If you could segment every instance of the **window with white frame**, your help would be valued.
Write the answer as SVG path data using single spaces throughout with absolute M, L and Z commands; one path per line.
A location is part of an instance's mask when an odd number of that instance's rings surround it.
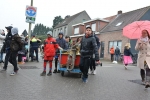
M 66 26 L 64 29 L 64 36 L 66 33 Z
M 79 27 L 78 27 L 74 29 L 74 34 L 79 34 Z
M 62 32 L 62 28 L 61 27 L 60 32 Z
M 57 34 L 55 29 L 54 33 L 54 37 L 56 37 L 56 33 Z
M 96 23 L 93 23 L 92 26 L 92 31 L 96 31 Z
M 121 51 L 122 41 L 109 41 L 108 50 L 108 54 L 111 47 L 115 47 L 113 48 L 116 49 L 117 45 L 120 50 L 121 53 Z

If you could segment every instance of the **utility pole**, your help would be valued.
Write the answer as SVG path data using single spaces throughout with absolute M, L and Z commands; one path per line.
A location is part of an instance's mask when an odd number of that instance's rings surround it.
M 29 24 L 28 37 L 28 62 L 29 60 L 30 48 L 30 41 L 31 33 L 31 29 L 32 23 L 29 23 Z M 31 0 L 31 6 L 33 6 L 33 0 Z

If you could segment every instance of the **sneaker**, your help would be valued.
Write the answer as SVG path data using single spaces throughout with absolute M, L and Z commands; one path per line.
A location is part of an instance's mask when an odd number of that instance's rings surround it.
M 93 73 L 93 75 L 96 75 L 96 70 L 94 70 Z
M 10 76 L 13 76 L 17 74 L 17 72 L 13 72 L 15 71 L 11 72 Z
M 125 70 L 127 70 L 127 66 L 126 67 L 124 64 Z
M 46 75 L 46 71 L 44 71 L 39 75 L 41 76 L 45 76 Z
M 86 83 L 88 82 L 87 78 L 83 78 L 83 82 Z
M 50 70 L 48 74 L 47 75 L 47 76 L 51 76 L 52 74 L 52 72 Z
M 57 73 L 57 69 L 56 68 L 53 72 L 53 73 Z
M 148 82 L 145 84 L 145 88 L 146 88 L 150 87 L 150 84 Z
M 93 74 L 93 70 L 90 70 L 89 74 Z

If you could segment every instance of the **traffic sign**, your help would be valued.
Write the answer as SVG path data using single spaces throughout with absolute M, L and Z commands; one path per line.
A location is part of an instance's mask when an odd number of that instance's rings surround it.
M 25 13 L 26 17 L 31 17 L 35 18 L 37 13 L 37 7 L 30 6 L 26 6 L 26 10 Z
M 35 21 L 35 18 L 33 17 L 26 17 L 26 22 L 29 23 L 33 23 L 34 25 Z

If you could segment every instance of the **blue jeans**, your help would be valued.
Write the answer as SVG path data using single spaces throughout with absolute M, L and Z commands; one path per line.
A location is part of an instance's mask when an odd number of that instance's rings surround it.
M 119 57 L 119 55 L 115 55 L 115 61 L 118 61 Z
M 0 52 L 0 62 L 4 61 L 3 60 L 3 52 Z

